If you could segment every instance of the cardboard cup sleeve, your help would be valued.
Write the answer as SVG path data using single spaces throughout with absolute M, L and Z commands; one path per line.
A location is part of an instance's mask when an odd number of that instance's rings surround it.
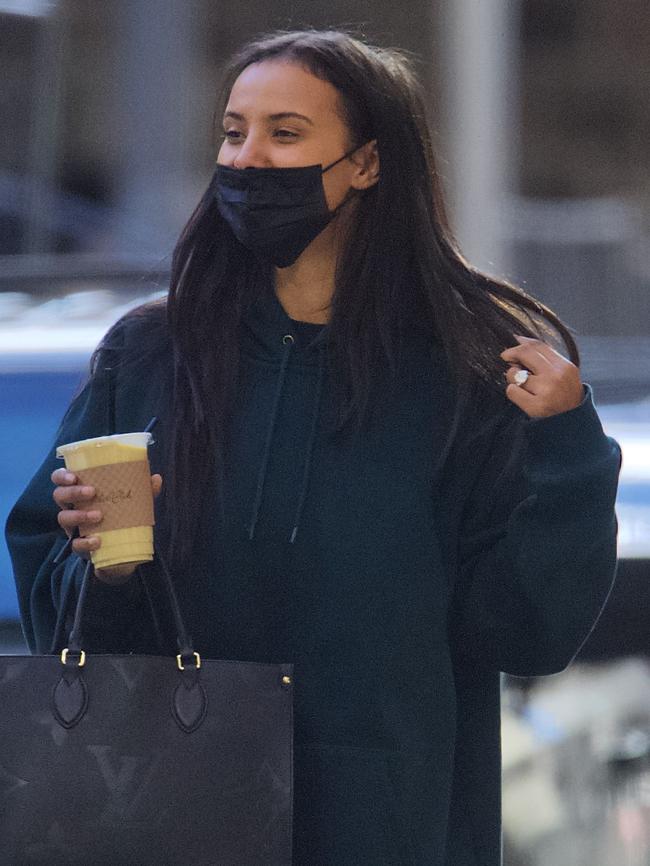
M 101 510 L 103 517 L 99 523 L 79 525 L 80 535 L 86 536 L 104 532 L 141 526 L 154 526 L 154 515 L 150 468 L 148 460 L 109 464 L 76 471 L 80 484 L 95 487 L 96 493 L 95 497 L 84 505 L 84 510 Z

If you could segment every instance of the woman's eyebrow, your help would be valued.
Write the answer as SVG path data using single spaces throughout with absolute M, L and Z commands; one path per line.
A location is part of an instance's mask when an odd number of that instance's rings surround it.
M 296 112 L 290 112 L 281 112 L 269 115 L 269 119 L 274 122 L 277 121 L 290 118 L 302 120 L 313 126 L 313 121 L 308 117 Z M 227 111 L 224 115 L 224 119 L 233 119 L 239 121 L 244 121 L 245 117 L 237 112 L 231 111 Z

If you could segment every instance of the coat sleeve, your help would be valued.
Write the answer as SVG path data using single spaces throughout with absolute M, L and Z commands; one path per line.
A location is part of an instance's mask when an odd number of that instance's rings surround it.
M 100 359 L 98 370 L 72 402 L 59 427 L 51 449 L 11 511 L 6 524 L 6 539 L 12 562 L 24 635 L 31 652 L 49 653 L 61 603 L 67 587 L 79 587 L 85 564 L 75 553 L 59 564 L 54 563 L 57 554 L 65 544 L 66 536 L 57 521 L 58 507 L 52 497 L 54 486 L 50 477 L 52 472 L 63 464 L 55 455 L 57 445 L 107 433 L 110 394 L 108 377 Z M 94 581 L 90 592 L 84 631 L 87 649 L 94 651 L 142 650 L 142 642 L 149 640 L 151 616 L 140 579 L 133 579 L 119 588 Z
M 530 419 L 514 406 L 475 440 L 464 458 L 479 463 L 459 519 L 456 578 L 452 599 L 452 639 L 457 652 L 510 674 L 522 676 L 544 675 L 561 671 L 570 663 L 592 630 L 611 590 L 616 568 L 616 518 L 614 509 L 621 454 L 618 444 L 604 434 L 588 385 L 582 404 L 572 410 L 545 419 Z

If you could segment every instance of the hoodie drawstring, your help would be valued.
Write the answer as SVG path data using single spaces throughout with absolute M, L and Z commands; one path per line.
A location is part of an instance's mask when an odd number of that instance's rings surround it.
M 299 499 L 294 520 L 294 526 L 289 541 L 294 544 L 297 533 L 308 488 L 313 450 L 316 437 L 320 406 L 321 399 L 324 365 L 324 354 L 321 350 L 319 361 L 319 365 L 318 378 L 310 436 L 308 444 L 303 475 L 303 481 Z
M 282 339 L 285 349 L 282 359 L 272 410 L 269 422 L 262 461 L 260 468 L 248 535 L 250 540 L 253 539 L 260 512 L 273 435 L 278 413 L 280 401 L 284 385 L 291 349 L 295 341 L 291 334 L 286 334 Z M 320 353 L 318 377 L 310 435 L 307 447 L 302 485 L 294 520 L 294 526 L 288 542 L 293 543 L 297 534 L 309 484 L 312 457 L 318 426 L 324 370 L 324 353 Z
M 282 339 L 285 349 L 281 364 L 277 386 L 267 434 L 262 462 L 258 476 L 258 481 L 249 530 L 249 539 L 253 540 L 255 529 L 259 515 L 268 464 L 273 433 L 277 417 L 280 399 L 283 388 L 291 348 L 295 341 L 293 335 L 287 334 Z

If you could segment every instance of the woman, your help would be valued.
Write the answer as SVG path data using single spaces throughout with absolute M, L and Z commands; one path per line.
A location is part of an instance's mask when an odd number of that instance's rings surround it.
M 599 425 L 588 386 L 581 384 L 574 341 L 552 313 L 514 287 L 488 278 L 467 265 L 449 235 L 418 87 L 405 59 L 337 32 L 279 34 L 247 46 L 233 61 L 225 91 L 224 134 L 213 179 L 177 243 L 167 304 L 139 309 L 114 326 L 100 346 L 89 383 L 69 408 L 56 443 L 105 433 L 108 413 L 119 431 L 141 430 L 154 414 L 161 418 L 153 457 L 158 519 L 158 542 L 173 560 L 178 589 L 197 649 L 210 657 L 293 662 L 296 668 L 294 861 L 301 866 L 438 866 L 496 866 L 500 860 L 499 671 L 528 676 L 559 672 L 570 662 L 594 625 L 611 586 L 615 565 L 615 492 L 621 454 Z M 46 652 L 54 629 L 61 586 L 76 577 L 97 538 L 76 539 L 66 564 L 52 563 L 74 526 L 100 516 L 83 511 L 90 491 L 57 466 L 52 451 L 11 514 L 7 529 L 30 648 Z M 155 639 L 141 584 L 127 570 L 103 574 L 95 592 L 95 649 L 152 649 Z M 572 362 L 551 347 L 556 333 L 564 337 Z

